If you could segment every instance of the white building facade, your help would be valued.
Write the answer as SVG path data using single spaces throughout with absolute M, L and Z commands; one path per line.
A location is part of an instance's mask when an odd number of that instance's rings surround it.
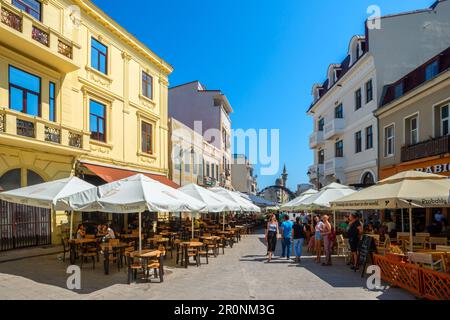
M 231 151 L 231 122 L 230 115 L 233 110 L 226 96 L 219 90 L 209 90 L 202 84 L 198 80 L 185 84 L 170 88 L 169 91 L 169 116 L 174 119 L 182 123 L 202 136 L 207 145 L 205 147 L 206 158 L 205 159 L 205 176 L 211 176 L 215 181 L 210 182 L 217 182 L 219 186 L 232 190 L 231 175 L 231 164 L 232 160 Z M 210 165 L 208 171 L 208 160 Z
M 377 127 L 377 121 L 373 114 L 377 107 L 376 71 L 373 57 L 366 51 L 366 40 L 364 36 L 355 36 L 351 40 L 347 57 L 341 64 L 331 64 L 328 69 L 327 80 L 322 84 L 313 85 L 313 103 L 307 113 L 314 119 L 314 131 L 310 137 L 310 147 L 314 153 L 314 163 L 309 169 L 308 174 L 311 182 L 317 189 L 334 182 L 361 187 L 371 185 L 377 181 L 377 158 L 378 154 Z

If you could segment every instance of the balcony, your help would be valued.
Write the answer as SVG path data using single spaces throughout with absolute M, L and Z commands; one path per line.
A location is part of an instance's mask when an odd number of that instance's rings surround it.
M 18 51 L 30 56 L 35 60 L 42 61 L 51 67 L 64 73 L 71 72 L 80 69 L 81 47 L 55 30 L 47 26 L 24 12 L 2 0 L 0 0 L 0 38 L 2 43 L 13 50 Z
M 322 164 L 314 164 L 316 165 L 311 165 L 308 169 L 308 174 L 310 178 L 317 178 L 317 175 L 319 175 L 319 179 L 322 175 L 323 177 L 324 169 L 324 165 Z
M 403 146 L 401 150 L 401 161 L 404 162 L 420 159 L 428 157 L 440 155 L 445 154 L 450 152 L 450 136 L 445 136 L 429 140 L 413 145 L 407 146 Z
M 335 173 L 342 173 L 344 169 L 345 163 L 345 162 L 344 158 L 334 158 L 325 162 L 324 169 L 324 174 L 325 176 L 332 175 L 338 175 Z
M 311 133 L 309 144 L 310 144 L 310 148 L 313 149 L 320 145 L 324 143 L 323 135 L 323 131 L 317 131 L 312 134 Z
M 36 117 L 25 114 L 6 108 L 0 108 L 0 136 L 4 144 L 9 145 L 31 148 L 37 150 L 68 155 L 89 153 L 89 141 L 90 137 L 88 132 L 84 133 L 80 130 L 71 128 Z
M 205 176 L 204 177 L 200 176 L 197 177 L 198 183 L 200 185 L 206 187 L 216 187 L 217 185 L 217 180 L 214 178 L 209 177 Z
M 344 129 L 345 123 L 344 119 L 335 119 L 328 123 L 324 126 L 324 139 L 328 140 L 334 137 L 343 133 Z

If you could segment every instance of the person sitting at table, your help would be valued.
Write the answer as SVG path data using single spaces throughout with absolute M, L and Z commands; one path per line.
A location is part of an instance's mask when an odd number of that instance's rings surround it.
M 81 224 L 79 224 L 77 229 L 76 238 L 79 239 L 84 239 L 86 235 L 86 231 L 84 226 Z
M 195 229 L 199 229 L 200 227 L 200 219 L 194 219 L 194 227 Z
M 115 239 L 115 235 L 114 231 L 109 224 L 106 230 L 107 236 L 106 234 L 105 238 L 110 239 Z

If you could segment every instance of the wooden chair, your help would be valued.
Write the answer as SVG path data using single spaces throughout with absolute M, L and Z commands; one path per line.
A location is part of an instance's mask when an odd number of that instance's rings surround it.
M 91 251 L 91 250 L 90 246 L 86 245 L 82 245 L 80 249 L 80 255 L 81 262 L 80 269 L 82 269 L 84 261 L 85 260 L 89 258 L 92 258 L 93 265 L 93 269 L 95 269 L 95 263 L 96 259 L 98 256 L 98 252 L 96 251 Z
M 397 236 L 396 241 L 397 245 L 402 246 L 404 241 L 407 240 L 409 240 L 410 234 L 407 232 L 397 232 Z
M 204 242 L 207 246 L 208 250 L 211 250 L 215 258 L 216 257 L 217 257 L 219 248 L 216 240 L 205 240 Z
M 183 264 L 184 258 L 184 248 L 181 244 L 182 240 L 178 239 L 177 238 L 174 242 L 174 244 L 176 251 L 176 264 L 179 264 L 177 263 Z
M 450 246 L 446 245 L 437 245 L 436 247 L 436 251 L 449 252 L 450 252 Z
M 439 246 L 441 245 L 446 246 L 448 243 L 448 241 L 446 237 L 429 237 L 429 238 L 426 244 L 429 248 L 432 248 L 434 246 Z
M 377 246 L 377 251 L 378 253 L 383 255 L 387 252 L 388 252 L 391 245 L 391 243 L 390 236 L 387 234 L 386 233 L 384 242 L 379 242 Z
M 145 260 L 146 262 L 145 270 L 146 276 L 145 275 L 147 283 L 149 280 L 150 272 L 153 268 L 154 276 L 155 278 L 159 277 L 161 282 L 162 282 L 162 276 L 163 276 L 160 271 L 159 273 L 158 271 L 160 267 L 160 255 L 163 253 L 159 253 L 153 257 Z
M 427 243 L 427 241 L 425 237 L 420 237 L 414 236 L 413 239 L 413 250 L 424 250 Z M 409 239 L 403 241 L 405 249 L 405 251 L 410 249 L 410 241 Z
M 61 239 L 61 243 L 63 247 L 63 262 L 65 262 L 66 253 L 70 253 L 70 249 L 69 240 L 67 238 L 63 237 Z
M 121 254 L 121 259 L 124 258 L 128 266 L 128 260 L 127 258 L 129 254 L 135 251 L 135 241 L 134 243 L 133 241 L 128 243 L 128 247 L 125 248 L 122 255 Z
M 337 255 L 340 256 L 344 256 L 345 258 L 345 263 L 347 263 L 349 261 L 350 257 L 350 252 L 348 243 L 345 240 L 342 234 L 336 236 L 337 251 Z
M 130 284 L 132 280 L 136 281 L 137 277 L 137 272 L 139 271 L 143 271 L 144 269 L 140 259 L 134 259 L 132 252 L 128 252 L 130 253 L 127 253 L 128 276 L 128 284 Z
M 430 269 L 436 271 L 441 271 L 443 270 L 442 265 L 442 259 L 440 259 L 436 261 L 434 261 L 433 256 L 431 253 L 419 253 L 409 252 L 408 255 L 409 261 L 414 264 L 416 264 L 424 268 Z
M 201 264 L 201 258 L 202 256 L 206 258 L 206 263 L 209 264 L 209 250 L 208 245 L 206 239 L 203 246 L 204 247 L 199 248 L 197 253 L 198 255 L 198 263 Z
M 430 233 L 416 233 L 415 236 L 420 237 L 424 237 L 428 240 L 430 237 Z
M 220 236 L 220 240 L 217 240 L 217 252 L 219 253 L 221 247 L 222 249 L 222 254 L 225 254 L 225 249 L 224 251 L 226 244 L 226 240 L 224 236 Z

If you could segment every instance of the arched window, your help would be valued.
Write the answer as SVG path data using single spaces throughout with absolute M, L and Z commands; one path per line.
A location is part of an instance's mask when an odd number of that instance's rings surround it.
M 17 189 L 22 187 L 21 183 L 22 179 L 22 169 L 18 168 L 19 169 L 14 169 L 7 172 L 0 177 L 0 186 L 3 191 L 7 191 Z M 35 172 L 31 170 L 23 170 L 26 171 L 27 179 L 27 185 L 29 186 L 45 182 L 41 176 Z
M 4 190 L 2 191 L 7 191 L 17 189 L 21 187 L 21 169 L 14 169 L 7 172 L 0 177 L 0 187 Z
M 373 185 L 375 184 L 375 180 L 372 174 L 373 173 L 367 172 L 363 175 L 362 182 L 362 184 L 368 186 Z

